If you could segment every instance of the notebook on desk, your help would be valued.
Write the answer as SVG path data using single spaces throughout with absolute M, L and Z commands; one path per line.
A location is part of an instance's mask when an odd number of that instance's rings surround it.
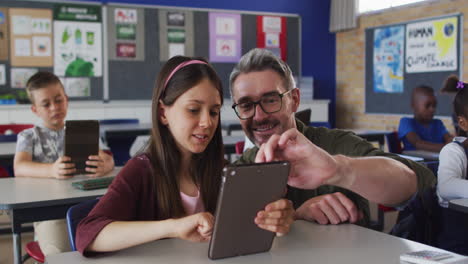
M 115 177 L 111 176 L 112 177 L 107 177 L 95 178 L 77 181 L 72 183 L 72 187 L 82 190 L 90 190 L 106 188 L 110 185 Z

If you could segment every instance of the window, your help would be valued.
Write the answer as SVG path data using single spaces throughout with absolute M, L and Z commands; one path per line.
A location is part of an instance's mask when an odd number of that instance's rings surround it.
M 398 6 L 410 4 L 425 1 L 427 0 L 359 0 L 359 11 L 358 9 L 359 14 L 365 13 L 367 12 L 378 11 L 380 10 Z

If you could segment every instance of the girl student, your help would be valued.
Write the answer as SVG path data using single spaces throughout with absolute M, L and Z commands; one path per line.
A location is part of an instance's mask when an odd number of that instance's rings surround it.
M 454 138 L 452 142 L 444 146 L 440 153 L 439 160 L 437 193 L 441 210 L 441 216 L 440 231 L 438 237 L 438 247 L 459 253 L 460 254 L 468 255 L 468 215 L 448 208 L 448 204 L 450 200 L 460 198 L 468 198 L 468 180 L 467 176 L 468 156 L 468 141 L 466 137 L 459 136 Z M 468 132 L 468 83 L 460 82 L 456 76 L 452 75 L 446 81 L 441 91 L 456 94 L 453 101 L 453 110 L 461 130 Z
M 186 240 L 199 242 L 209 240 L 214 222 L 213 215 L 217 201 L 224 159 L 224 155 L 220 122 L 220 110 L 223 102 L 222 83 L 214 70 L 204 59 L 194 59 L 182 56 L 177 56 L 170 59 L 162 68 L 157 78 L 152 100 L 152 129 L 150 142 L 145 152 L 131 159 L 114 180 L 108 190 L 88 216 L 81 221 L 77 229 L 76 243 L 78 251 L 85 255 L 89 252 L 115 251 L 163 238 L 180 238 Z M 294 210 L 290 201 L 283 199 L 268 204 L 253 220 L 260 228 L 281 234 L 287 233 L 293 220 Z

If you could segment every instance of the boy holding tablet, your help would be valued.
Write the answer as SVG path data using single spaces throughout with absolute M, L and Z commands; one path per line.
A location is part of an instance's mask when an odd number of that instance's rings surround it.
M 64 127 L 68 106 L 68 98 L 58 77 L 49 72 L 37 72 L 27 82 L 27 93 L 32 103 L 31 110 L 42 120 L 41 124 L 29 129 L 25 130 L 18 134 L 17 146 L 14 161 L 15 177 L 31 177 L 65 179 L 72 177 L 76 170 L 74 165 L 69 157 L 63 156 L 64 142 Z M 55 220 L 35 223 L 35 235 L 39 243 L 44 255 L 54 254 L 69 250 L 69 246 L 65 220 Z M 89 156 L 86 171 L 90 177 L 99 177 L 104 175 L 114 168 L 113 157 L 100 149 L 98 155 Z

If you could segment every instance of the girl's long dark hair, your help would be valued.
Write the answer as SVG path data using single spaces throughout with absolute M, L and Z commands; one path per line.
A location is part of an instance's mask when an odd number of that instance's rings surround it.
M 452 75 L 447 78 L 444 84 L 443 88 L 440 90 L 443 92 L 452 93 L 456 93 L 453 102 L 453 106 L 454 112 L 457 117 L 461 116 L 467 118 L 468 118 L 468 83 L 460 82 L 457 76 Z
M 186 216 L 180 195 L 180 187 L 177 178 L 180 171 L 181 154 L 177 147 L 174 139 L 168 128 L 159 121 L 159 103 L 160 99 L 165 105 L 172 105 L 179 96 L 205 79 L 209 79 L 218 91 L 222 102 L 223 100 L 223 91 L 221 81 L 212 67 L 204 64 L 192 64 L 179 69 L 171 78 L 164 89 L 163 87 L 167 77 L 174 68 L 185 61 L 195 59 L 183 56 L 175 56 L 165 64 L 158 75 L 153 92 L 152 103 L 152 130 L 150 142 L 146 150 L 152 165 L 152 182 L 155 192 L 158 209 L 158 219 L 176 218 Z M 211 141 L 203 153 L 193 154 L 189 172 L 193 181 L 199 188 L 202 201 L 207 211 L 214 213 L 218 197 L 224 158 L 224 151 L 220 121 L 218 116 L 218 125 Z M 200 58 L 196 60 L 206 61 Z

